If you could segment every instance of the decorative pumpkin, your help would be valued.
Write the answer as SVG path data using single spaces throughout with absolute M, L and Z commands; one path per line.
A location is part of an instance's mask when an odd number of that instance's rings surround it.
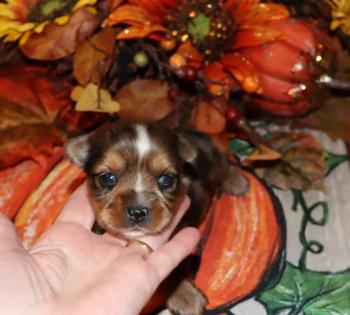
M 260 82 L 261 90 L 251 98 L 252 103 L 259 108 L 269 113 L 280 116 L 298 116 L 308 113 L 309 111 L 322 105 L 322 102 L 327 98 L 328 94 L 327 90 L 322 88 L 318 81 L 321 76 L 331 71 L 333 55 L 329 37 L 310 22 L 293 19 L 284 19 L 286 20 L 271 21 L 269 24 L 284 33 L 283 38 L 276 41 L 267 43 L 261 46 L 243 49 L 240 53 L 249 60 L 254 63 L 258 76 Z
M 77 187 L 81 185 L 85 179 L 85 175 L 78 167 L 63 159 L 57 164 L 35 190 L 26 200 L 19 211 L 15 219 L 15 227 L 25 246 L 28 247 L 32 245 L 40 236 L 54 221 L 62 209 L 67 200 Z
M 257 177 L 245 171 L 246 176 L 250 183 L 250 188 L 246 196 L 236 197 L 224 194 L 214 202 L 210 214 L 201 227 L 204 235 L 204 245 L 201 257 L 201 263 L 195 281 L 207 296 L 209 301 L 208 310 L 217 310 L 226 309 L 238 302 L 250 296 L 257 290 L 270 282 L 272 276 L 279 276 L 279 268 L 284 257 L 283 253 L 285 234 L 283 217 L 280 206 L 273 194 Z M 20 236 L 26 246 L 33 244 L 50 224 L 54 221 L 71 193 L 85 178 L 83 173 L 75 166 L 71 164 L 66 160 L 62 160 L 49 174 L 37 189 L 29 196 L 16 217 L 15 224 Z M 153 311 L 162 307 L 168 293 L 165 287 L 160 290 L 162 294 L 155 297 L 148 305 L 145 313 Z

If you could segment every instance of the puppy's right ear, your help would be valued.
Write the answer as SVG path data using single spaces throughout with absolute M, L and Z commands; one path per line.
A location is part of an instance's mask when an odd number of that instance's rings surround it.
M 80 168 L 84 169 L 85 166 L 89 155 L 90 146 L 89 141 L 89 135 L 84 135 L 79 137 L 73 138 L 67 141 L 65 145 L 65 154 L 68 159 L 73 163 L 79 166 Z

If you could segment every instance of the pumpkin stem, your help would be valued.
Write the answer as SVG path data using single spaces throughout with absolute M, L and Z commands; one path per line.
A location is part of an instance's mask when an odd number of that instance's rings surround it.
M 325 87 L 332 89 L 341 90 L 350 91 L 350 81 L 336 79 L 331 77 L 331 76 L 324 74 L 323 73 L 316 81 L 317 83 L 322 86 Z

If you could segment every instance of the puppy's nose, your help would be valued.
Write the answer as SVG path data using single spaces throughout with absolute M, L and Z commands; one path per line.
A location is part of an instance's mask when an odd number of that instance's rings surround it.
M 128 218 L 136 223 L 139 223 L 143 221 L 147 218 L 149 214 L 149 210 L 147 207 L 137 206 L 135 207 L 130 207 L 126 208 L 126 211 Z

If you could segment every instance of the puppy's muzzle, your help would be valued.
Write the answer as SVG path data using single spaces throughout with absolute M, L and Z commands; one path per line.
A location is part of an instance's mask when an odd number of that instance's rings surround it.
M 136 223 L 140 223 L 144 221 L 148 218 L 150 212 L 149 208 L 140 206 L 131 206 L 133 207 L 128 207 L 125 209 L 127 216 L 131 221 Z

